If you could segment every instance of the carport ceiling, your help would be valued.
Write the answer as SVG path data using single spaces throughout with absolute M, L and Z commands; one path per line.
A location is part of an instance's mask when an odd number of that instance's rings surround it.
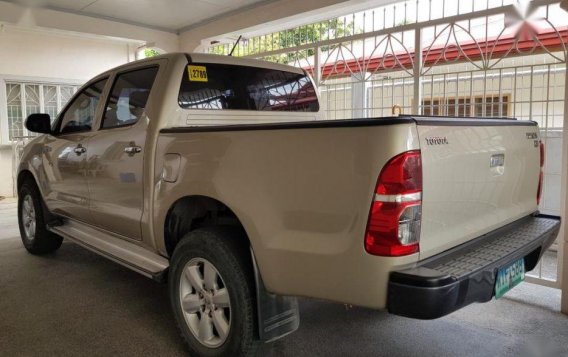
M 34 6 L 84 15 L 101 18 L 174 32 L 180 29 L 215 19 L 228 13 L 257 5 L 261 3 L 266 3 L 271 0 L 169 0 L 165 1 L 149 0 L 29 0 L 7 0 L 5 1 L 27 6 Z

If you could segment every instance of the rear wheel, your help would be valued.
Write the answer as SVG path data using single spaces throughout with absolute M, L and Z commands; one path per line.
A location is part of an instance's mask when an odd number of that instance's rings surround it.
M 18 215 L 20 234 L 24 246 L 30 253 L 39 255 L 49 253 L 58 249 L 62 243 L 62 237 L 48 231 L 44 218 L 41 201 L 41 196 L 37 187 L 32 181 L 26 181 L 20 188 L 18 194 Z
M 194 231 L 187 234 L 177 246 L 172 257 L 169 279 L 170 299 L 179 328 L 192 354 L 198 356 L 248 356 L 254 354 L 259 343 L 255 332 L 256 324 L 254 302 L 254 285 L 248 252 L 236 243 L 238 231 L 214 227 Z

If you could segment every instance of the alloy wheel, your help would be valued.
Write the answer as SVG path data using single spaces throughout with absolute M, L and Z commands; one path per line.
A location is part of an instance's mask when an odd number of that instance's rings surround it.
M 25 235 L 28 240 L 33 240 L 35 236 L 36 230 L 36 217 L 35 210 L 32 197 L 29 194 L 24 197 L 22 204 L 22 208 L 21 217 L 23 224 Z
M 231 308 L 229 292 L 219 272 L 212 263 L 202 258 L 194 258 L 185 265 L 181 275 L 179 297 L 182 310 L 185 320 L 190 330 L 196 339 L 206 347 L 213 348 L 221 346 L 227 339 L 231 325 Z

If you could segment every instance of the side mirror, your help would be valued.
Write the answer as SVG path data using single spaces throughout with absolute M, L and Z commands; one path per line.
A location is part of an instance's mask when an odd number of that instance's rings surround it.
M 37 133 L 44 133 L 46 134 L 51 133 L 51 126 L 50 115 L 48 114 L 36 113 L 38 114 L 32 114 L 28 116 L 25 122 L 25 126 L 29 131 Z

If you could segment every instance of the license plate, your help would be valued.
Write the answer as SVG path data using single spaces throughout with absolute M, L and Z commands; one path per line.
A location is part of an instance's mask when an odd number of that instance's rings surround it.
M 507 266 L 500 268 L 498 272 L 495 287 L 495 296 L 497 299 L 503 296 L 507 292 L 514 287 L 523 281 L 525 277 L 525 272 L 524 257 Z

